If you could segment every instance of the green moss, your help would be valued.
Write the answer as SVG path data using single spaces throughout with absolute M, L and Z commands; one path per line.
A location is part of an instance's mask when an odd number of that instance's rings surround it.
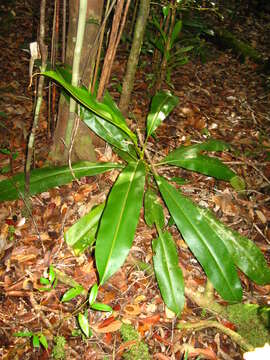
M 230 305 L 227 307 L 228 319 L 232 322 L 237 326 L 237 332 L 243 337 L 251 344 L 255 347 L 263 346 L 266 342 L 270 343 L 269 322 L 269 311 L 266 311 L 262 308 L 254 304 L 237 304 L 233 305 Z
M 140 336 L 138 332 L 130 325 L 126 324 L 123 324 L 120 330 L 122 338 L 124 342 L 128 341 L 132 341 L 136 340 L 136 344 L 132 345 L 130 349 L 131 350 L 129 350 L 123 354 L 123 359 L 132 360 L 150 360 L 150 358 L 147 345 L 142 341 L 140 340 Z
M 52 355 L 54 359 L 59 360 L 64 360 L 65 358 L 65 348 L 66 341 L 64 337 L 62 336 L 56 336 L 54 339 L 55 344 L 52 350 Z

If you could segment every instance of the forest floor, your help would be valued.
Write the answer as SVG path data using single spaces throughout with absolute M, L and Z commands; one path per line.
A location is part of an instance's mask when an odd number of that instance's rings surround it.
M 41 292 L 39 280 L 50 265 L 89 289 L 98 279 L 91 251 L 79 257 L 74 256 L 64 241 L 63 234 L 72 224 L 95 205 L 101 203 L 117 175 L 116 170 L 96 178 L 86 178 L 33 197 L 31 214 L 27 213 L 24 202 L 20 200 L 0 203 L 0 359 L 51 359 L 57 335 L 64 337 L 66 359 L 121 359 L 134 343 L 130 341 L 124 341 L 119 330 L 122 322 L 134 325 L 149 350 L 150 358 L 162 360 L 183 358 L 184 344 L 189 346 L 189 353 L 185 359 L 242 359 L 243 351 L 230 337 L 217 329 L 209 327 L 196 331 L 180 331 L 175 327 L 178 321 L 164 305 L 156 281 L 151 272 L 144 271 L 133 262 L 139 260 L 151 265 L 152 261 L 151 241 L 156 235 L 155 230 L 148 228 L 141 215 L 131 252 L 123 267 L 100 289 L 98 300 L 111 306 L 114 310 L 112 314 L 90 311 L 87 316 L 94 335 L 87 340 L 79 331 L 75 314 L 86 299 L 81 296 L 66 303 L 61 303 L 61 297 L 70 287 L 59 279 L 57 286 L 49 292 Z M 226 225 L 255 241 L 270 265 L 270 90 L 266 85 L 265 76 L 258 71 L 258 66 L 248 59 L 243 63 L 229 51 L 222 51 L 211 45 L 211 58 L 203 65 L 198 58 L 177 69 L 172 75 L 173 93 L 179 97 L 179 104 L 159 130 L 155 147 L 157 157 L 161 157 L 182 144 L 187 145 L 205 140 L 209 137 L 225 141 L 233 146 L 233 151 L 220 154 L 221 159 L 245 180 L 247 190 L 239 194 L 227 183 L 183 170 L 169 171 L 164 169 L 164 175 L 184 177 L 188 180 L 181 188 L 183 193 L 188 195 L 197 203 L 212 210 Z M 4 4 L 0 6 L 0 70 L 0 179 L 24 170 L 27 139 L 32 122 L 34 87 L 29 88 L 29 43 L 34 40 L 32 36 L 32 11 L 27 1 L 16 1 L 16 7 Z M 142 127 L 149 107 L 151 89 L 145 75 L 151 73 L 151 58 L 144 56 L 138 71 L 130 110 L 137 127 Z M 179 251 L 179 261 L 184 274 L 185 286 L 194 290 L 203 289 L 206 279 L 204 272 L 177 231 L 172 226 L 172 232 Z M 256 17 L 251 14 L 235 24 L 235 30 L 267 57 L 270 56 L 269 38 L 270 28 L 265 26 L 265 20 Z M 48 135 L 47 105 L 45 100 L 43 107 L 36 139 L 35 158 L 36 167 L 42 167 L 46 162 L 51 141 Z M 270 285 L 258 286 L 239 272 L 244 292 L 243 302 L 270 307 Z M 187 299 L 180 321 L 192 323 L 216 318 Z M 117 86 L 123 76 L 126 54 L 123 47 L 118 55 L 109 89 L 114 97 L 118 100 Z M 29 338 L 19 338 L 12 335 L 19 331 L 27 331 L 45 336 L 49 344 L 48 352 L 42 347 L 34 348 Z M 216 319 L 229 328 L 237 331 L 236 326 L 217 316 Z M 110 161 L 117 161 L 117 156 L 99 153 L 102 159 L 110 155 Z M 216 293 L 217 302 L 225 304 Z

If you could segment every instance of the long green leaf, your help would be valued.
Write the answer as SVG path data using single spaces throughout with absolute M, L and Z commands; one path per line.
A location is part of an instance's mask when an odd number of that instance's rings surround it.
M 184 283 L 183 278 L 182 271 L 178 264 L 178 257 L 176 247 L 174 243 L 173 239 L 170 233 L 166 231 L 164 233 L 160 231 L 158 239 L 153 240 L 153 249 L 155 254 L 153 258 L 155 272 L 158 284 L 164 301 L 168 308 L 174 312 L 178 316 L 181 312 L 183 308 L 185 299 L 184 296 Z
M 270 269 L 267 265 L 266 261 L 262 253 L 256 245 L 252 241 L 227 227 L 214 217 L 212 213 L 208 210 L 204 209 L 200 209 L 200 210 L 204 217 L 211 227 L 217 234 L 224 243 L 233 259 L 235 264 L 252 280 L 257 283 L 261 285 L 270 284 Z
M 30 182 L 30 195 L 32 195 L 46 191 L 51 188 L 69 183 L 74 179 L 69 167 L 70 166 L 64 166 L 60 167 L 35 169 L 31 171 Z M 24 190 L 25 178 L 24 173 L 19 173 L 11 178 L 0 181 L 0 201 L 13 200 L 18 198 L 24 195 Z M 112 163 L 93 163 L 85 161 L 86 162 L 79 162 L 72 165 L 73 172 L 76 178 L 79 179 L 84 176 L 93 176 L 114 169 L 122 168 L 122 164 Z
M 93 209 L 87 214 L 81 218 L 65 232 L 64 236 L 67 244 L 70 248 L 71 246 L 76 256 L 84 252 L 86 248 L 90 246 L 94 243 L 98 225 L 101 216 L 105 205 L 104 202 Z
M 136 160 L 136 152 L 130 140 L 126 134 L 120 129 L 111 123 L 105 120 L 91 111 L 85 108 L 81 108 L 80 115 L 85 124 L 100 137 L 111 145 L 121 150 L 130 153 Z
M 158 197 L 156 193 L 152 190 L 150 190 L 150 189 L 146 191 L 144 198 L 144 216 L 146 224 L 150 227 L 151 227 L 156 223 L 161 229 L 163 228 L 165 223 L 164 216 L 163 208 L 159 201 L 158 202 Z
M 161 164 L 167 164 L 176 166 L 201 173 L 206 175 L 215 177 L 215 178 L 229 181 L 231 178 L 235 177 L 235 173 L 227 166 L 221 162 L 218 158 L 215 158 L 200 154 L 203 151 L 222 151 L 227 150 L 229 146 L 225 143 L 221 141 L 214 140 L 210 140 L 204 143 L 188 146 L 182 146 L 173 151 L 166 156 L 161 162 Z
M 206 274 L 215 288 L 224 299 L 228 301 L 240 301 L 242 297 L 242 288 L 231 256 L 219 235 L 211 227 L 198 207 L 190 200 L 185 197 L 164 179 L 157 176 L 156 179 L 162 196 L 178 228 L 189 247 L 202 266 Z
M 128 127 L 124 120 L 123 122 L 123 117 L 119 117 L 117 113 L 111 108 L 107 105 L 103 103 L 98 102 L 85 88 L 80 88 L 72 86 L 64 77 L 59 69 L 55 71 L 50 70 L 42 73 L 42 75 L 46 76 L 56 81 L 63 86 L 65 90 L 71 94 L 74 98 L 87 108 L 94 112 L 96 114 L 110 122 L 124 131 L 136 145 L 137 141 L 137 137 Z
M 95 255 L 97 267 L 100 279 L 100 284 L 103 284 L 123 263 L 132 245 L 142 203 L 145 178 L 145 167 L 143 161 L 135 163 L 129 163 L 119 176 L 111 191 L 103 214 L 101 219 L 100 226 L 97 237 Z
M 168 91 L 159 91 L 154 97 L 151 104 L 151 108 L 149 113 L 147 117 L 147 137 L 151 136 L 164 119 L 165 119 L 178 103 L 179 101 L 178 97 L 177 97 L 173 95 Z
M 170 48 L 172 48 L 179 35 L 180 31 L 181 33 L 182 27 L 182 20 L 178 20 L 175 24 L 173 29 L 170 43 Z

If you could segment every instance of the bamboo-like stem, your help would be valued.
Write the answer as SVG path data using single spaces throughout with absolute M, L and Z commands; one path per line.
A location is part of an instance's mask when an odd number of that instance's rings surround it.
M 87 5 L 87 0 L 80 0 L 79 15 L 77 29 L 77 34 L 75 46 L 73 59 L 72 74 L 72 80 L 71 82 L 73 86 L 78 86 L 79 82 L 79 71 L 81 55 L 82 48 L 85 28 L 86 21 Z M 72 98 L 70 98 L 69 115 L 68 123 L 67 125 L 65 137 L 65 142 L 68 152 L 70 151 L 70 147 L 72 143 L 72 133 L 75 121 L 76 111 L 76 101 Z
M 27 153 L 25 168 L 25 200 L 28 205 L 29 199 L 30 175 L 30 171 L 34 149 L 35 138 L 35 134 L 38 124 L 40 110 L 43 98 L 44 76 L 40 76 L 38 86 L 37 99 L 34 112 L 34 117 L 31 132 L 29 137 Z M 46 4 L 46 0 L 42 0 L 40 7 L 40 22 L 39 45 L 42 63 L 41 66 L 41 72 L 44 72 L 46 70 L 47 52 L 47 47 L 44 42 L 45 36 L 45 26 Z

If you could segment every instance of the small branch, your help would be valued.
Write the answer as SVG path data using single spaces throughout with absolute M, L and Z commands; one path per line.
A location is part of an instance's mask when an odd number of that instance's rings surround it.
M 118 0 L 116 7 L 112 25 L 109 44 L 104 61 L 101 75 L 100 80 L 97 96 L 97 100 L 101 102 L 111 71 L 111 65 L 114 59 L 115 49 L 120 21 L 123 7 L 124 5 L 124 0 Z
M 38 124 L 39 117 L 43 96 L 44 76 L 40 76 L 39 80 L 38 89 L 38 95 L 34 113 L 34 118 L 30 136 L 29 137 L 28 147 L 27 154 L 25 169 L 25 200 L 28 204 L 29 200 L 30 176 L 30 172 L 34 148 L 35 138 L 35 134 Z M 40 7 L 40 24 L 39 45 L 41 56 L 42 63 L 41 66 L 41 72 L 44 72 L 46 70 L 47 52 L 47 47 L 44 42 L 45 36 L 45 24 L 46 4 L 46 0 L 42 0 Z
M 181 330 L 187 330 L 194 331 L 201 330 L 207 328 L 212 327 L 216 328 L 228 336 L 243 349 L 247 351 L 251 351 L 255 349 L 253 346 L 247 342 L 246 342 L 244 338 L 234 331 L 226 327 L 220 323 L 216 321 L 207 320 L 203 320 L 195 323 L 179 323 L 177 324 L 177 328 Z

